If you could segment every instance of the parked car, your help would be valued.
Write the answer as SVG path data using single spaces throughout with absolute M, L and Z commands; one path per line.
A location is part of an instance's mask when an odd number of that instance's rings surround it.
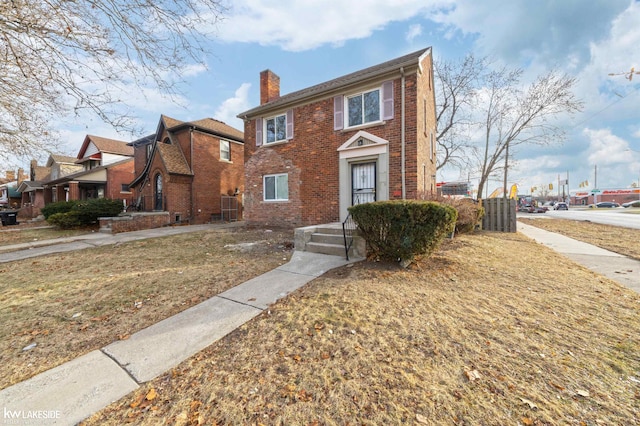
M 554 210 L 568 210 L 568 206 L 567 203 L 563 202 L 559 202 L 554 205 Z
M 640 200 L 634 200 L 636 201 L 632 201 L 624 203 L 621 206 L 625 208 L 632 207 L 640 207 Z
M 595 204 L 590 205 L 589 208 L 616 208 L 621 206 L 617 203 L 613 202 L 600 202 Z

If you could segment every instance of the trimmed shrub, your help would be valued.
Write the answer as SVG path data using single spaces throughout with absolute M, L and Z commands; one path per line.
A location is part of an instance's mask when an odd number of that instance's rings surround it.
M 64 206 L 54 206 L 53 213 L 49 213 L 48 217 L 45 215 L 46 220 L 53 225 L 66 229 L 70 228 L 90 225 L 96 223 L 100 217 L 109 217 L 118 216 L 123 210 L 122 201 L 103 198 L 78 201 L 66 202 Z M 51 203 L 55 205 L 60 203 Z
M 80 220 L 85 224 L 91 224 L 97 222 L 99 217 L 109 217 L 118 216 L 123 210 L 123 206 L 122 201 L 103 198 L 99 198 L 97 199 L 92 199 L 80 201 L 73 207 L 72 211 L 78 212 Z
M 70 211 L 77 202 L 78 201 L 60 201 L 56 202 L 50 203 L 41 208 L 41 212 L 46 220 L 51 216 L 57 213 L 66 213 Z
M 376 258 L 395 261 L 409 262 L 415 257 L 421 255 L 429 255 L 435 251 L 447 235 L 453 232 L 457 216 L 456 210 L 450 206 L 428 201 L 382 201 L 351 206 L 349 210 L 368 246 L 369 254 Z
M 68 211 L 70 212 L 52 214 L 47 220 L 50 224 L 58 227 L 63 229 L 67 229 L 79 227 L 84 225 L 79 216 L 78 212 L 74 211 Z

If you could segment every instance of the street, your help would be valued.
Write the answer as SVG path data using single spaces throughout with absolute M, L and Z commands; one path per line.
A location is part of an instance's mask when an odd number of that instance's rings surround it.
M 548 219 L 557 218 L 562 218 L 576 220 L 590 221 L 596 223 L 625 227 L 630 228 L 640 229 L 640 209 L 634 208 L 593 209 L 578 207 L 570 207 L 569 211 L 559 210 L 560 211 L 550 210 L 545 213 L 518 213 L 518 217 L 539 218 L 544 218 Z

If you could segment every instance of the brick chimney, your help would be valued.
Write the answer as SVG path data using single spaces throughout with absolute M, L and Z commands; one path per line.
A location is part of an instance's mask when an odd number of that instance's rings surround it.
M 17 182 L 19 186 L 23 181 L 28 180 L 28 175 L 25 173 L 23 168 L 19 168 L 18 171 Z
M 260 104 L 262 105 L 277 99 L 280 97 L 280 78 L 274 73 L 270 70 L 266 69 L 260 73 Z

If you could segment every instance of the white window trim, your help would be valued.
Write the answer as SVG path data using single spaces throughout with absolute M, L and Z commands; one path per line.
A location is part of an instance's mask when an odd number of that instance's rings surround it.
M 343 118 L 344 122 L 343 129 L 353 129 L 372 126 L 377 125 L 384 122 L 382 119 L 382 85 L 374 87 L 361 90 L 361 91 L 348 94 L 344 95 L 343 100 L 344 105 L 343 108 Z M 365 122 L 351 126 L 349 126 L 349 109 L 348 100 L 356 96 L 362 96 L 366 93 L 372 92 L 372 91 L 378 90 L 378 120 L 367 122 Z M 363 113 L 364 115 L 364 108 Z
M 267 199 L 266 196 L 267 193 L 266 188 L 266 179 L 270 177 L 274 177 L 275 179 L 275 188 L 273 189 L 277 189 L 277 178 L 282 176 L 286 176 L 287 178 L 287 188 L 288 186 L 288 174 L 286 173 L 279 173 L 281 174 L 276 174 L 264 175 L 263 178 L 263 201 L 268 202 L 278 202 L 289 201 L 288 194 L 288 190 L 286 196 L 288 198 L 281 198 Z M 279 194 L 276 193 L 277 198 Z
M 223 161 L 227 162 L 231 162 L 231 144 L 229 141 L 225 140 L 220 140 L 220 160 Z M 228 158 L 224 158 L 223 156 L 223 152 L 227 152 L 228 154 Z M 227 150 L 223 150 L 223 146 L 225 143 L 228 149 Z
M 263 119 L 263 144 L 268 145 L 275 144 L 285 142 L 287 141 L 287 136 L 286 132 L 287 124 L 287 112 L 267 117 Z M 268 132 L 267 131 L 267 121 L 273 119 L 275 124 L 275 119 L 282 116 L 284 116 L 285 124 L 284 123 L 285 129 L 284 127 L 285 133 L 283 139 L 278 139 L 269 142 L 267 139 Z

